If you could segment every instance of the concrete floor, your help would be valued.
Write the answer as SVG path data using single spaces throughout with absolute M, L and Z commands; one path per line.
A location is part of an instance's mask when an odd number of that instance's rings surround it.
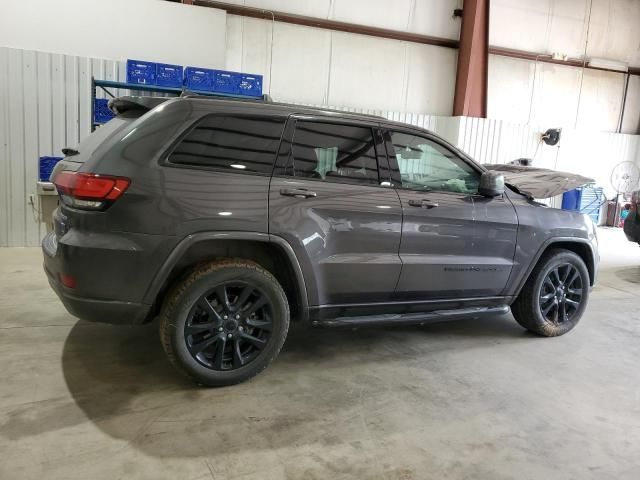
M 619 230 L 600 231 L 603 261 L 599 282 L 582 323 L 566 337 L 545 340 L 524 332 L 508 314 L 483 321 L 463 321 L 432 326 L 338 331 L 294 328 L 278 360 L 267 371 L 248 383 L 224 389 L 200 389 L 176 374 L 165 360 L 155 330 L 150 327 L 121 328 L 80 322 L 68 315 L 47 285 L 38 249 L 0 249 L 0 479 L 93 479 L 141 478 L 218 479 L 485 479 L 640 479 L 640 248 L 626 241 Z

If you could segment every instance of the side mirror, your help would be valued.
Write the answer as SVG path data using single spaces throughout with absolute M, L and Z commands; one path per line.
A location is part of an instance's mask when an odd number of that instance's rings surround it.
M 479 192 L 482 196 L 493 198 L 502 195 L 504 192 L 505 184 L 503 175 L 496 172 L 490 171 L 485 171 L 481 176 L 480 181 L 479 188 Z

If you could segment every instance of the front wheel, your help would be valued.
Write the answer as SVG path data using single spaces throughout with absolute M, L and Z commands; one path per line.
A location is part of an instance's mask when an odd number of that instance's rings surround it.
M 589 294 L 589 275 L 584 261 L 575 253 L 567 250 L 555 249 L 544 254 L 537 264 L 511 308 L 513 315 L 519 324 L 530 331 L 543 336 L 557 336 L 565 334 L 576 326 L 585 311 Z
M 206 264 L 196 269 L 185 279 L 174 287 L 167 299 L 160 315 L 160 334 L 163 347 L 171 363 L 180 371 L 202 385 L 211 386 L 225 386 L 245 381 L 265 369 L 277 356 L 286 338 L 289 322 L 289 307 L 285 293 L 273 275 L 253 262 L 237 259 L 229 259 Z

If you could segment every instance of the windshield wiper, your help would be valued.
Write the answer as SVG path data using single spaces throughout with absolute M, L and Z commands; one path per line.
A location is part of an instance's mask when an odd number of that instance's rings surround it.
M 62 149 L 62 153 L 66 156 L 74 156 L 79 154 L 79 151 L 75 149 L 67 147 L 66 147 Z

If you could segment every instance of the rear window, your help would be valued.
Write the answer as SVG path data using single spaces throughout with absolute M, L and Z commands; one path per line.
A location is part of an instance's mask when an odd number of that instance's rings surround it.
M 253 173 L 270 174 L 273 166 L 284 124 L 284 119 L 259 117 L 240 117 L 217 115 L 212 115 L 201 120 L 196 125 L 175 148 L 168 158 L 169 163 L 175 164 L 214 168 L 218 170 L 233 171 L 239 173 Z
M 124 118 L 116 117 L 98 128 L 78 144 L 78 146 L 74 149 L 78 151 L 78 155 L 70 155 L 65 157 L 65 160 L 79 163 L 83 163 L 90 158 L 94 151 L 104 142 L 113 135 L 120 131 L 132 122 L 136 118 Z

